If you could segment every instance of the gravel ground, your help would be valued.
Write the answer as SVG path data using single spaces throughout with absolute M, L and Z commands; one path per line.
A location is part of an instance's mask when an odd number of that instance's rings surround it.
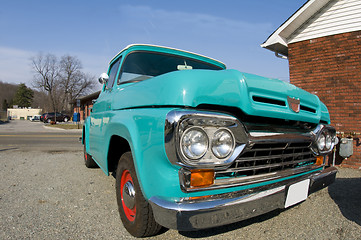
M 83 164 L 82 151 L 68 152 L 8 150 L 0 152 L 1 167 L 0 172 L 0 239 L 133 239 L 122 226 L 117 210 L 114 186 L 115 179 L 111 176 L 107 176 L 99 169 L 87 169 Z M 287 210 L 278 210 L 259 217 L 226 226 L 195 232 L 180 232 L 173 230 L 166 230 L 151 239 L 185 239 L 189 238 L 226 239 L 361 239 L 361 171 L 350 169 L 339 169 L 336 182 L 329 187 L 311 195 L 306 201 Z

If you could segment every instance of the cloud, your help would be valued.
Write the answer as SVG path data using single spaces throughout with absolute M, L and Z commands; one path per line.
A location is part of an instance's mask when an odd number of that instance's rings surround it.
M 45 54 L 52 53 L 59 57 L 66 54 L 78 57 L 82 63 L 84 72 L 99 76 L 101 72 L 106 72 L 110 59 L 124 47 L 129 44 L 136 43 L 145 43 L 161 45 L 182 49 L 202 54 L 225 62 L 229 68 L 233 68 L 243 71 L 273 77 L 288 76 L 288 62 L 277 59 L 269 52 L 259 46 L 274 29 L 271 23 L 256 23 L 201 13 L 175 10 L 167 11 L 154 6 L 120 5 L 107 20 L 106 34 L 96 34 L 91 32 L 88 34 L 95 34 L 83 48 L 53 43 L 58 47 L 47 48 L 41 47 Z M 13 48 L 2 45 L 0 49 L 0 81 L 15 83 L 25 82 L 30 87 L 33 77 L 33 73 L 30 63 L 30 58 L 38 54 L 38 49 L 31 49 L 29 45 Z M 77 33 L 74 33 L 73 39 L 77 39 Z
M 119 26 L 124 34 L 121 39 L 135 38 L 151 42 L 180 42 L 188 45 L 200 43 L 204 44 L 217 43 L 218 45 L 229 42 L 236 43 L 247 43 L 247 40 L 254 39 L 262 34 L 263 40 L 265 32 L 269 32 L 272 28 L 271 23 L 254 23 L 230 19 L 201 13 L 197 13 L 174 11 L 167 11 L 146 6 L 121 5 L 119 8 L 120 13 L 119 18 L 120 22 Z
M 33 52 L 28 51 L 19 49 L 11 48 L 4 47 L 0 46 L 0 80 L 4 82 L 12 83 L 16 84 L 20 83 L 24 83 L 30 87 L 31 85 L 32 75 L 30 63 L 30 58 L 35 55 Z
M 227 67 L 243 71 L 271 77 L 281 78 L 286 81 L 288 77 L 288 62 L 277 59 L 266 50 L 259 46 L 274 29 L 273 25 L 269 22 L 253 22 L 201 13 L 189 12 L 185 12 L 174 10 L 168 11 L 148 6 L 126 5 L 120 5 L 118 8 L 119 13 L 116 20 L 118 23 L 118 28 L 114 34 L 114 38 L 109 41 L 111 45 L 110 49 L 118 49 L 120 43 L 124 46 L 134 43 L 147 43 L 161 45 L 178 48 L 202 54 L 219 60 L 226 63 Z

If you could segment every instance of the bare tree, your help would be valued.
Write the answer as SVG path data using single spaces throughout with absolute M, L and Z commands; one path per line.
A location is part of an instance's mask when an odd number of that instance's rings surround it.
M 66 55 L 61 58 L 60 63 L 60 83 L 64 94 L 62 99 L 63 107 L 69 108 L 70 103 L 74 101 L 78 97 L 85 94 L 94 87 L 95 84 L 94 77 L 84 73 L 81 71 L 82 65 L 79 59 L 73 56 Z
M 60 91 L 59 81 L 60 77 L 60 69 L 58 61 L 55 55 L 49 54 L 45 55 L 41 54 L 36 55 L 38 56 L 32 58 L 31 61 L 32 66 L 35 73 L 33 84 L 33 86 L 39 89 L 46 91 L 51 102 L 52 107 L 55 113 L 60 109 L 59 103 Z
M 82 72 L 82 65 L 79 59 L 73 56 L 67 55 L 61 57 L 60 62 L 54 55 L 50 54 L 45 55 L 39 54 L 39 55 L 31 59 L 33 68 L 35 72 L 33 86 L 39 89 L 46 91 L 52 104 L 52 107 L 55 112 L 64 110 L 71 111 L 71 104 L 79 96 L 87 94 L 95 86 L 95 77 L 89 75 Z

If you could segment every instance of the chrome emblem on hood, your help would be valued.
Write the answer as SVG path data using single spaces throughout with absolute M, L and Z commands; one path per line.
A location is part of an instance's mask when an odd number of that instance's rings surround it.
M 288 96 L 287 98 L 288 104 L 290 109 L 297 113 L 300 111 L 300 99 L 292 98 Z

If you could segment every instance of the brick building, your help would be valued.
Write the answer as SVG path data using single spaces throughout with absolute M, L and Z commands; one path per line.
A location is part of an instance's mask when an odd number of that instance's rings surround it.
M 275 52 L 276 56 L 289 59 L 290 83 L 315 94 L 326 104 L 329 110 L 332 124 L 336 127 L 339 137 L 348 137 L 353 139 L 353 155 L 346 159 L 337 159 L 336 163 L 349 167 L 361 169 L 361 83 L 361 1 L 357 0 L 309 0 L 273 33 L 261 46 Z
M 98 92 L 95 92 L 86 96 L 81 97 L 77 99 L 76 98 L 76 102 L 78 100 L 80 101 L 80 107 L 77 106 L 75 101 L 74 104 L 74 113 L 80 113 L 80 120 L 81 122 L 85 120 L 90 114 L 90 111 L 93 105 L 93 100 L 96 100 L 98 97 L 100 93 L 100 91 L 96 91 Z

